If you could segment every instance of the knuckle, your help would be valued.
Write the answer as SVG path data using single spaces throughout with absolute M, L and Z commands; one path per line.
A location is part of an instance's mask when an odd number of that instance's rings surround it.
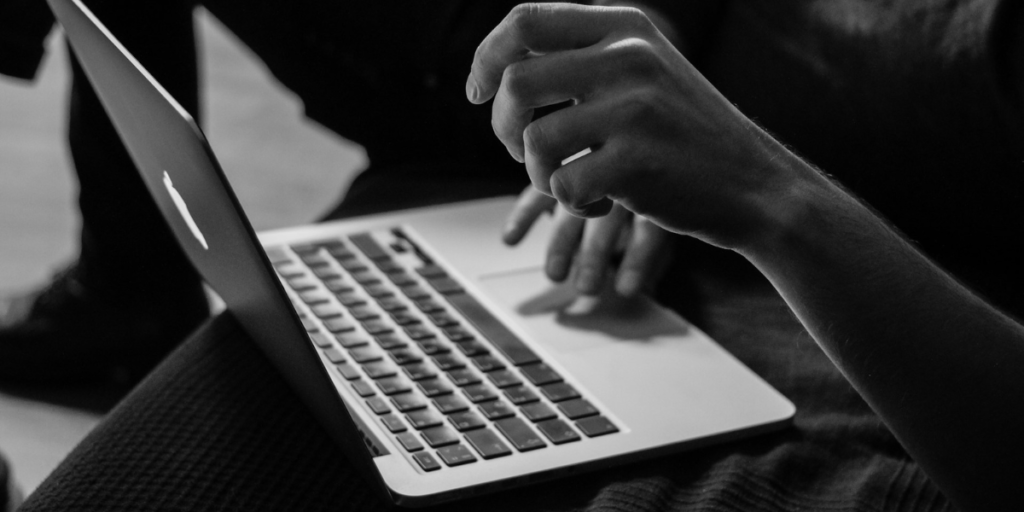
M 505 21 L 506 22 L 509 33 L 519 40 L 524 40 L 532 34 L 535 27 L 537 17 L 542 9 L 540 4 L 532 3 L 526 3 L 515 6 L 510 12 Z
M 539 156 L 543 156 L 548 152 L 550 144 L 551 137 L 545 123 L 535 121 L 527 126 L 523 134 L 523 140 L 526 149 L 532 153 Z
M 510 100 L 517 103 L 522 101 L 528 95 L 528 70 L 525 62 L 519 61 L 506 66 L 503 72 L 502 79 L 502 83 Z

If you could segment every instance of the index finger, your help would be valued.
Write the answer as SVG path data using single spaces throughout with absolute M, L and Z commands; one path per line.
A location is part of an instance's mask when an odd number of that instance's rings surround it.
M 523 4 L 515 7 L 495 29 L 478 45 L 466 87 L 467 96 L 471 102 L 478 104 L 488 101 L 497 92 L 504 71 L 507 66 L 522 59 L 531 52 L 543 54 L 557 51 L 581 48 L 596 44 L 622 24 L 625 16 L 643 16 L 638 10 L 626 8 L 605 8 L 572 4 Z

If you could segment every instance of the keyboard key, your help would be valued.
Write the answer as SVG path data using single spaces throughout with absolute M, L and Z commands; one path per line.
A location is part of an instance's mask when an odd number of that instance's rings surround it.
M 395 333 L 384 333 L 374 337 L 375 340 L 380 347 L 386 350 L 392 350 L 407 347 L 408 345 L 404 337 Z
M 326 330 L 327 329 L 333 333 L 352 331 L 355 329 L 355 324 L 344 318 L 331 318 L 323 321 Z
M 509 404 L 503 400 L 498 400 L 483 403 L 478 406 L 479 409 L 486 418 L 492 421 L 513 416 L 515 415 L 515 409 Z
M 319 326 L 317 325 L 315 321 L 309 318 L 301 318 L 302 325 L 308 333 L 315 332 L 319 330 Z
M 420 318 L 406 310 L 401 310 L 397 311 L 391 312 L 390 316 L 396 324 L 403 326 L 420 323 Z
M 309 253 L 300 255 L 300 258 L 308 267 L 313 268 L 328 266 L 329 262 L 325 256 L 318 252 Z
M 474 340 L 461 343 L 456 343 L 455 345 L 462 354 L 468 357 L 482 355 L 486 355 L 490 353 L 487 347 L 477 341 Z
M 436 408 L 442 413 L 447 414 L 468 410 L 470 406 L 468 402 L 460 396 L 452 394 L 447 394 L 449 395 L 438 396 L 432 400 Z
M 428 452 L 421 452 L 413 455 L 413 458 L 424 471 L 433 471 L 438 470 L 442 467 L 434 456 Z
M 464 360 L 460 357 L 453 354 L 441 354 L 433 357 L 432 359 L 439 369 L 443 371 L 448 371 L 453 369 L 464 368 L 465 364 Z
M 335 363 L 344 363 L 346 360 L 346 355 L 344 351 L 336 346 L 333 345 L 323 350 L 323 352 L 330 362 Z
M 384 258 L 374 262 L 378 268 L 378 269 L 387 274 L 403 272 L 404 267 L 396 262 L 389 258 Z
M 442 425 L 440 426 L 423 429 L 420 434 L 423 439 L 433 448 L 454 444 L 459 442 L 459 436 L 457 432 L 446 426 Z
M 377 387 L 386 395 L 393 395 L 410 391 L 412 387 L 408 381 L 402 377 L 388 377 L 376 381 Z
M 360 271 L 351 271 L 351 278 L 365 288 L 371 285 L 382 283 L 377 275 L 367 269 Z
M 441 304 L 434 299 L 429 297 L 416 300 L 414 302 L 418 309 L 419 309 L 425 313 L 429 313 L 433 312 L 442 311 L 445 309 Z
M 445 327 L 458 325 L 458 321 L 456 318 L 446 311 L 438 311 L 428 314 L 428 317 L 433 324 L 439 327 Z
M 390 287 L 379 283 L 377 284 L 372 284 L 364 287 L 364 291 L 371 297 L 375 299 L 386 296 L 390 296 L 394 294 Z
M 294 291 L 299 292 L 316 289 L 319 282 L 320 281 L 311 276 L 304 276 L 291 278 L 286 280 L 287 283 Z
M 524 386 L 515 386 L 517 387 L 508 388 L 504 390 L 505 395 L 513 404 L 518 405 L 534 402 L 539 400 L 537 394 L 530 389 Z
M 527 379 L 536 386 L 539 386 L 552 383 L 561 382 L 562 378 L 552 369 L 547 365 L 543 363 L 521 366 L 520 370 Z
M 354 391 L 360 396 L 364 398 L 374 396 L 376 392 L 371 384 L 363 380 L 354 380 L 351 384 Z
M 556 405 L 562 413 L 568 418 L 573 420 L 584 417 L 598 414 L 598 410 L 585 399 L 575 399 L 559 403 Z
M 396 271 L 388 274 L 387 278 L 388 277 L 394 285 L 401 287 L 405 287 L 414 285 L 418 282 L 416 279 L 405 273 L 400 271 Z
M 370 233 L 360 233 L 349 236 L 349 240 L 368 258 L 373 260 L 390 258 L 385 251 L 375 240 Z
M 341 278 L 342 276 L 337 271 L 332 268 L 326 267 L 321 267 L 313 270 L 313 273 L 322 281 L 324 281 Z
M 417 437 L 412 432 L 403 432 L 396 436 L 397 439 L 406 451 L 411 452 L 416 452 L 423 449 L 423 445 Z
M 391 350 L 389 354 L 394 362 L 399 365 L 403 365 L 411 363 L 417 363 L 422 361 L 424 359 L 416 351 L 409 349 L 399 349 L 395 350 Z
M 349 308 L 350 315 L 357 320 L 362 321 L 381 317 L 380 316 L 380 312 L 375 308 L 365 305 L 357 306 Z
M 557 417 L 557 414 L 550 406 L 543 402 L 536 402 L 522 406 L 520 410 L 526 418 L 535 423 L 540 421 L 549 420 Z
M 349 351 L 350 356 L 356 363 L 363 364 L 370 362 L 382 360 L 383 358 L 381 351 L 374 347 L 360 347 L 354 348 Z
M 336 294 L 337 300 L 344 306 L 348 308 L 355 307 L 366 303 L 367 301 L 366 297 L 356 293 L 344 292 Z
M 449 303 L 454 307 L 478 329 L 491 344 L 515 365 L 519 366 L 540 361 L 539 357 L 474 298 L 464 292 L 445 296 Z
M 403 370 L 410 379 L 414 381 L 418 381 L 433 378 L 437 376 L 437 373 L 432 366 L 426 364 L 417 363 L 403 366 Z
M 392 403 L 398 411 L 403 412 L 413 411 L 426 408 L 429 404 L 419 393 L 410 392 L 395 395 L 390 398 Z
M 397 374 L 397 368 L 392 364 L 385 361 L 374 362 L 363 365 L 362 367 L 367 376 L 374 380 L 387 377 L 391 377 Z
M 364 272 L 369 268 L 360 261 L 353 256 L 352 258 L 338 259 L 337 260 L 342 267 L 347 271 L 351 273 Z
M 462 465 L 474 462 L 478 459 L 464 446 L 459 444 L 452 446 L 448 446 L 437 450 L 438 456 L 450 467 Z
M 475 429 L 484 427 L 487 423 L 479 415 L 472 411 L 465 411 L 461 412 L 457 412 L 449 415 L 448 420 L 458 431 L 463 432 L 469 431 Z
M 488 428 L 484 428 L 468 432 L 464 435 L 469 443 L 485 460 L 509 455 L 512 453 L 510 449 L 501 439 L 498 435 Z
M 421 324 L 414 324 L 404 327 L 404 330 L 408 336 L 414 340 L 420 340 L 435 337 L 434 332 L 429 328 Z
M 384 399 L 380 397 L 373 397 L 365 401 L 367 404 L 374 413 L 380 415 L 385 414 L 390 412 L 390 407 Z
M 458 369 L 448 372 L 448 378 L 457 386 L 461 387 L 482 382 L 476 371 L 466 368 L 462 369 Z
M 429 379 L 418 382 L 417 385 L 424 394 L 429 397 L 433 397 L 452 393 L 454 390 L 451 385 L 441 379 Z
M 356 254 L 342 246 L 328 248 L 328 253 L 334 258 L 338 261 L 349 260 L 356 258 Z
M 540 422 L 537 426 L 540 431 L 555 445 L 580 440 L 580 436 L 566 423 L 560 419 L 551 419 L 551 420 Z
M 317 331 L 308 333 L 309 337 L 313 343 L 317 346 L 321 348 L 329 348 L 333 346 L 333 343 L 329 336 L 318 330 Z
M 330 301 L 331 295 L 326 292 L 318 290 L 313 290 L 300 293 L 298 298 L 304 303 L 311 306 L 313 305 L 326 303 Z
M 372 319 L 363 322 L 362 325 L 365 330 L 372 335 L 376 335 L 393 331 L 392 327 L 388 324 L 376 319 Z
M 483 355 L 472 358 L 473 363 L 481 372 L 489 372 L 506 368 L 505 364 L 499 359 L 490 355 Z
M 540 387 L 540 391 L 552 402 L 558 402 L 575 398 L 579 398 L 580 394 L 570 385 L 566 383 L 556 383 L 543 386 Z
M 355 291 L 354 287 L 344 280 L 340 278 L 336 278 L 332 279 L 327 279 L 323 281 L 328 290 L 337 296 L 343 294 L 347 294 Z
M 347 364 L 337 364 L 336 368 L 341 375 L 347 380 L 352 380 L 359 379 L 361 375 L 358 370 L 354 366 Z
M 265 249 L 266 254 L 270 262 L 275 266 L 281 264 L 292 261 L 286 250 L 282 247 L 271 247 Z
M 442 329 L 445 335 L 451 340 L 457 342 L 466 342 L 475 339 L 472 333 L 471 333 L 463 327 L 459 325 L 453 325 Z
M 444 420 L 442 416 L 435 411 L 428 409 L 409 412 L 405 415 L 408 423 L 418 430 L 442 425 Z
M 589 437 L 595 437 L 620 431 L 619 429 L 606 418 L 602 416 L 594 416 L 582 419 L 576 422 L 576 426 L 585 434 Z
M 291 246 L 292 250 L 293 251 L 300 256 L 305 254 L 314 253 L 318 252 L 321 248 L 318 242 L 310 242 L 312 243 L 299 244 Z
M 343 311 L 340 306 L 329 303 L 322 304 L 313 305 L 310 309 L 313 314 L 319 318 L 324 319 L 339 317 L 343 316 Z
M 399 417 L 393 414 L 387 414 L 381 417 L 382 422 L 388 430 L 392 433 L 398 433 L 405 432 L 407 429 L 405 425 Z
M 369 340 L 367 337 L 360 334 L 350 332 L 336 335 L 335 338 L 341 346 L 349 349 L 369 345 Z
M 496 399 L 498 396 L 494 390 L 489 385 L 481 383 L 482 384 L 475 384 L 464 387 L 461 389 L 468 399 L 474 403 L 478 403 Z
M 517 374 L 510 370 L 503 369 L 487 373 L 487 377 L 497 388 L 503 388 L 520 385 L 522 381 Z
M 446 344 L 434 337 L 418 340 L 417 342 L 420 348 L 426 355 L 431 355 L 444 354 L 450 352 L 450 350 Z
M 417 268 L 416 271 L 417 273 L 425 278 L 429 278 L 446 277 L 447 273 L 443 269 L 436 265 L 432 264 L 429 264 L 422 267 Z
M 406 309 L 407 307 L 404 301 L 394 296 L 386 296 L 377 298 L 378 305 L 385 311 L 390 312 Z
M 446 295 L 458 293 L 462 293 L 464 291 L 460 284 L 453 279 L 449 277 L 428 278 L 428 283 L 439 293 Z
M 494 424 L 497 429 L 517 450 L 522 452 L 546 447 L 546 443 L 533 431 L 531 427 L 520 418 L 516 417 L 512 417 L 506 419 L 498 420 Z
M 411 299 L 415 300 L 420 299 L 431 297 L 431 293 L 421 286 L 417 285 L 413 285 L 400 288 L 404 295 Z

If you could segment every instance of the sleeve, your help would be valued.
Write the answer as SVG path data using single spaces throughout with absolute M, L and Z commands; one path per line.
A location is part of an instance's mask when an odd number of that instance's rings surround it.
M 13 77 L 29 80 L 34 78 L 45 52 L 44 43 L 54 23 L 54 18 L 45 0 L 0 0 L 0 73 Z

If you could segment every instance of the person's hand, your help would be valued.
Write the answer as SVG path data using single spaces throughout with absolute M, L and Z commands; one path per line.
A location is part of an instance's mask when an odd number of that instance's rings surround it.
M 737 242 L 756 235 L 765 215 L 770 215 L 772 194 L 787 186 L 786 167 L 771 163 L 786 150 L 740 113 L 691 66 L 637 9 L 603 8 L 564 4 L 527 4 L 516 7 L 479 45 L 467 84 L 467 97 L 478 104 L 493 98 L 492 123 L 495 133 L 515 159 L 524 162 L 535 189 L 554 197 L 573 215 L 590 218 L 609 214 L 615 202 L 673 232 L 690 234 L 720 246 L 734 247 Z M 574 104 L 535 120 L 534 109 L 571 100 Z M 563 160 L 588 148 L 592 152 L 563 165 Z
M 585 219 L 568 214 L 552 197 L 542 194 L 531 186 L 524 190 L 507 221 L 503 236 L 504 242 L 513 245 L 520 241 L 540 215 L 554 211 L 554 226 L 546 257 L 545 272 L 552 281 L 561 282 L 571 277 L 573 286 L 581 293 L 591 295 L 598 294 L 603 288 L 607 279 L 613 279 L 616 292 L 629 298 L 642 291 L 648 291 L 664 272 L 672 256 L 673 248 L 672 235 L 640 216 L 635 216 L 620 205 L 615 205 L 607 216 L 597 219 Z

